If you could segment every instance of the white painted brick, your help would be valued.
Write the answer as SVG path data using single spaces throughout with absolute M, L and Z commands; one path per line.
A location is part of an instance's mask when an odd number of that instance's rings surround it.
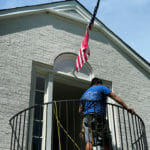
M 72 23 L 63 21 L 46 14 L 34 15 L 18 18 L 13 18 L 8 20 L 4 20 L 0 22 L 0 70 L 0 97 L 1 95 L 0 104 L 0 120 L 4 119 L 0 123 L 0 150 L 5 150 L 9 149 L 11 132 L 8 123 L 8 121 L 12 115 L 25 108 L 29 105 L 31 79 L 32 61 L 36 61 L 47 64 L 53 65 L 54 59 L 60 54 L 64 52 L 72 52 L 78 54 L 85 30 L 85 28 Z M 94 75 L 106 80 L 112 81 L 113 90 L 121 97 L 124 99 L 127 104 L 134 108 L 137 113 L 142 118 L 145 123 L 147 131 L 148 142 L 150 146 L 150 123 L 149 119 L 150 109 L 150 75 L 139 66 L 135 62 L 108 39 L 100 33 L 93 31 L 90 34 L 90 42 L 91 54 L 89 62 L 93 69 Z

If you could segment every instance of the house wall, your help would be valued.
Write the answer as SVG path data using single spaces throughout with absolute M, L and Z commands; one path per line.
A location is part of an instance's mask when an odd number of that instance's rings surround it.
M 95 38 L 99 41 L 101 42 L 97 43 L 93 40 L 90 41 L 90 47 L 92 48 L 91 52 L 91 59 L 94 54 L 94 58 L 89 60 L 89 62 L 92 66 L 95 76 L 101 77 L 103 79 L 110 81 L 112 81 L 112 85 L 113 91 L 125 101 L 127 105 L 135 109 L 136 113 L 141 117 L 144 122 L 146 126 L 146 132 L 148 141 L 148 145 L 150 145 L 150 132 L 149 109 L 150 105 L 149 101 L 150 97 L 150 75 L 142 68 L 130 57 L 119 48 L 116 44 L 111 42 L 107 37 L 102 37 L 96 33 L 92 33 L 93 39 Z
M 37 61 L 45 64 L 52 65 L 56 56 L 64 52 L 72 52 L 78 54 L 78 53 L 85 30 L 85 26 L 45 13 L 42 13 L 34 15 L 24 16 L 6 19 L 0 21 L 0 70 L 0 97 L 1 95 L 0 104 L 0 143 L 0 150 L 10 149 L 10 139 L 11 131 L 8 122 L 12 115 L 29 106 L 32 72 L 32 62 Z M 135 109 L 137 113 L 142 118 L 146 125 L 148 141 L 150 145 L 150 126 L 149 115 L 150 111 L 149 109 L 150 105 L 149 101 L 150 95 L 149 88 L 150 90 L 150 78 L 148 73 L 146 72 L 135 62 L 118 47 L 108 39 L 108 37 L 95 29 L 90 34 L 90 39 L 91 55 L 89 61 L 90 65 L 92 66 L 94 75 L 103 79 L 106 80 L 112 81 L 113 90 L 118 95 L 123 98 L 126 103 Z

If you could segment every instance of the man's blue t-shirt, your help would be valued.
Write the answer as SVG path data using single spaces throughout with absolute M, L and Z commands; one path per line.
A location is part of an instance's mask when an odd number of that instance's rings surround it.
M 106 110 L 107 96 L 111 91 L 110 89 L 103 85 L 96 85 L 91 87 L 82 95 L 81 100 L 81 105 L 83 106 L 84 110 L 84 115 L 88 114 L 89 113 L 103 114 L 106 115 Z

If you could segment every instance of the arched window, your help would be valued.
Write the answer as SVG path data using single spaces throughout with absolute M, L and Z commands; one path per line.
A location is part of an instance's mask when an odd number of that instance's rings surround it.
M 92 73 L 92 69 L 89 63 L 83 64 L 85 65 L 81 68 L 80 72 L 77 73 L 75 70 L 75 62 L 77 57 L 78 56 L 72 53 L 64 53 L 62 54 L 61 54 L 57 57 L 56 58 L 54 62 L 54 70 L 55 72 L 64 74 L 70 76 L 83 79 L 86 80 L 91 80 L 92 76 L 93 77 Z

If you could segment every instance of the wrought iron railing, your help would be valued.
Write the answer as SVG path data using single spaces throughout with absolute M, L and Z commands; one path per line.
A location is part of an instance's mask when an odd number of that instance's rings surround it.
M 19 112 L 10 119 L 10 125 L 12 130 L 10 150 L 47 150 L 48 143 L 51 143 L 50 146 L 52 150 L 69 150 L 84 149 L 85 143 L 79 138 L 79 134 L 81 130 L 82 122 L 82 118 L 78 111 L 79 104 L 79 100 L 61 100 L 59 101 L 54 101 L 49 103 L 45 103 L 40 105 L 36 105 Z M 107 103 L 107 113 L 106 117 L 107 121 L 108 121 L 111 139 L 111 146 L 113 150 L 148 150 L 146 135 L 145 130 L 145 126 L 141 118 L 136 114 L 132 114 L 124 108 L 115 104 Z

